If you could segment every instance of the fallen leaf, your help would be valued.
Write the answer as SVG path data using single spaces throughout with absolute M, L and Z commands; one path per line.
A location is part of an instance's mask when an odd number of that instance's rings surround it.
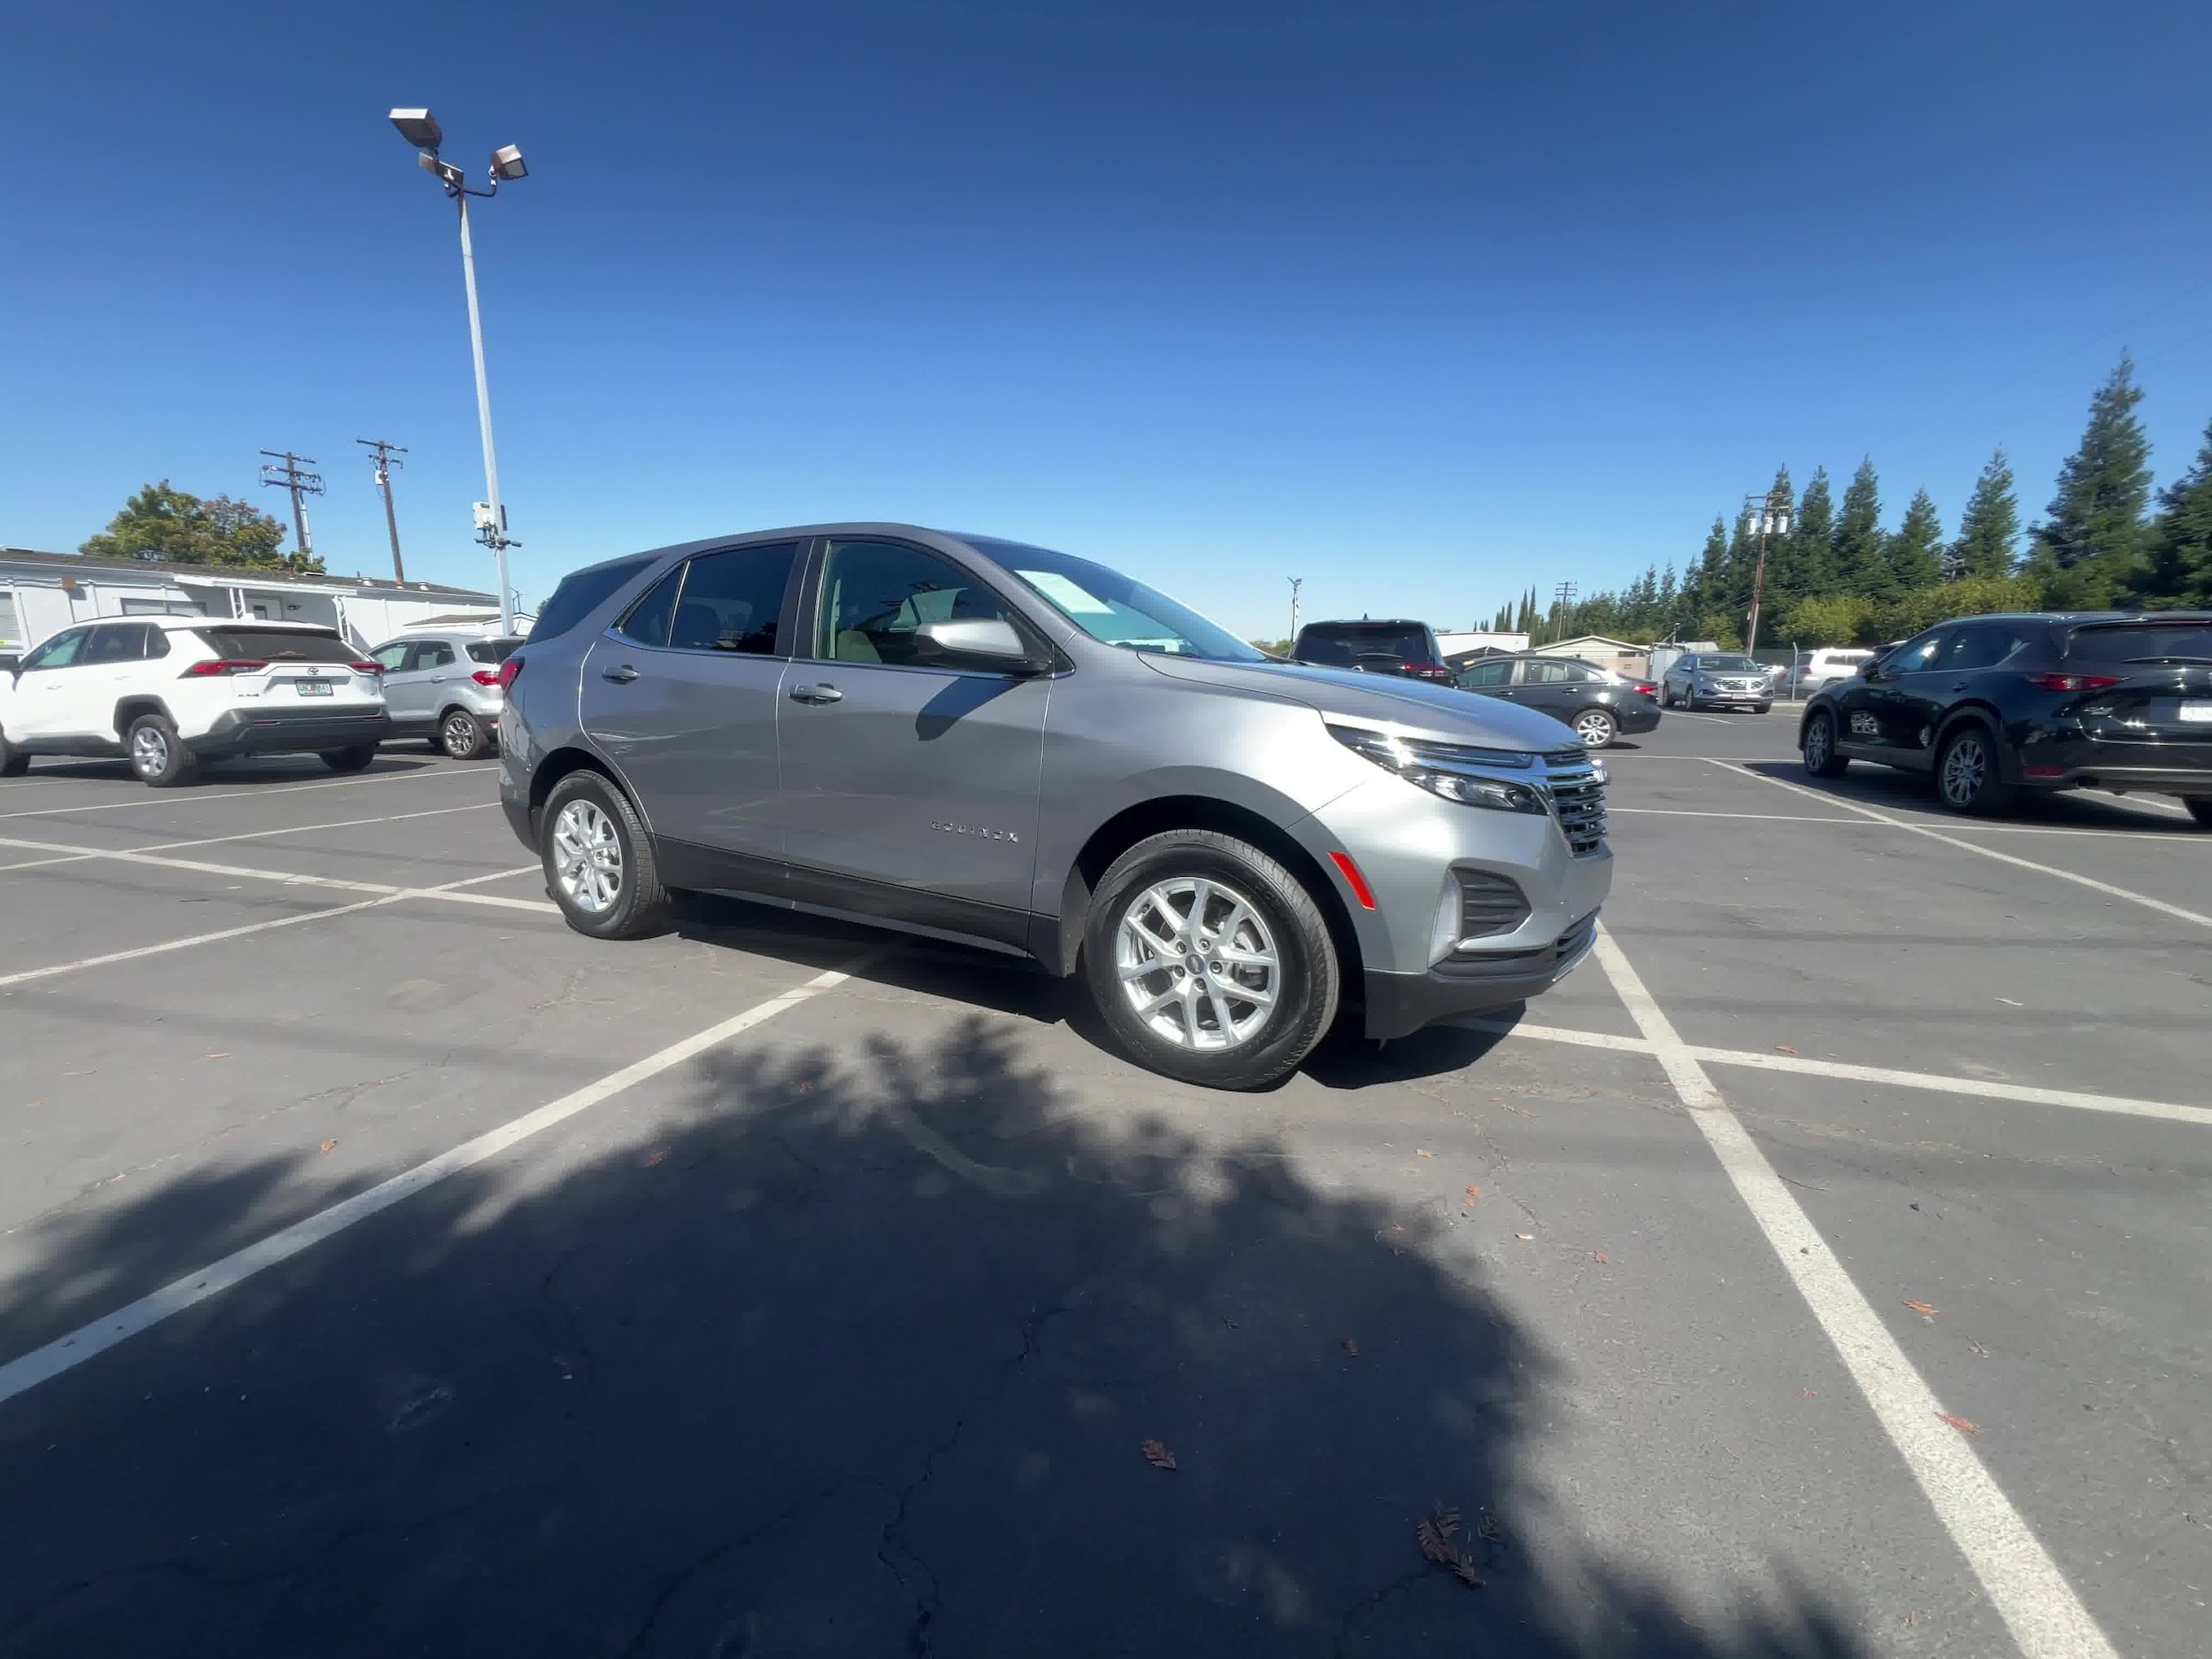
M 1801 1394 L 1806 1397 L 1817 1397 L 1817 1392 L 1809 1387 L 1802 1387 Z
M 334 1150 L 338 1142 L 334 1139 L 326 1139 L 320 1142 L 319 1149 L 326 1153 Z
M 227 1059 L 232 1057 L 231 1054 L 227 1051 L 207 1054 L 205 1057 L 212 1060 L 217 1059 Z
M 1907 1299 L 1903 1304 L 1910 1310 L 1932 1320 L 1939 1311 L 1936 1307 L 1921 1301 Z
M 1356 1339 L 1347 1337 L 1341 1340 L 1340 1345 L 1343 1352 L 1349 1356 L 1357 1356 L 1361 1351 Z
M 1458 1531 L 1459 1519 L 1456 1509 L 1439 1504 L 1417 1526 L 1417 1541 L 1423 1557 L 1434 1564 L 1449 1565 L 1457 1561 L 1457 1555 L 1450 1541 Z
M 1436 1156 L 1434 1152 L 1427 1149 L 1417 1148 L 1417 1156 L 1420 1157 L 1432 1158 Z
M 1471 1561 L 1463 1557 L 1457 1557 L 1448 1563 L 1449 1569 L 1461 1582 L 1471 1589 L 1483 1587 L 1484 1580 Z
M 1953 1414 L 1939 1412 L 1936 1414 L 1944 1423 L 1962 1432 L 1971 1434 L 1978 1432 L 1978 1425 L 1971 1421 Z
M 2004 1004 L 2016 1008 L 2024 1006 L 2024 1002 L 2000 996 L 1996 1000 Z
M 1600 1264 L 1608 1264 L 1609 1260 L 1608 1254 L 1602 1251 L 1594 1253 L 1594 1261 Z
M 653 1166 L 663 1163 L 667 1156 L 666 1149 L 655 1149 L 648 1154 L 642 1162 L 647 1166 Z
M 1172 1471 L 1178 1469 L 1178 1462 L 1174 1454 L 1161 1441 L 1156 1439 L 1147 1439 L 1141 1441 L 1140 1449 L 1145 1459 L 1155 1467 L 1165 1471 Z
M 1521 1241 L 1532 1241 L 1534 1234 L 1527 1233 L 1517 1233 L 1515 1237 Z
M 1780 1054 L 1790 1055 L 1793 1056 L 1799 1054 L 1799 1050 L 1793 1046 L 1778 1044 L 1774 1046 L 1774 1051 Z
M 1470 1184 L 1463 1190 L 1470 1199 L 1479 1199 L 1481 1195 L 1481 1190 L 1479 1186 Z
M 1503 1540 L 1503 1530 L 1501 1525 L 1491 1513 L 1485 1509 L 1479 1511 L 1475 1530 L 1479 1536 L 1489 1542 L 1498 1542 Z

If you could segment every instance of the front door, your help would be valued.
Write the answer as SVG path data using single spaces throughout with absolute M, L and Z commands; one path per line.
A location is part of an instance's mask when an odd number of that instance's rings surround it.
M 987 585 L 945 557 L 902 542 L 855 538 L 828 542 L 821 562 L 810 660 L 794 660 L 779 707 L 787 845 L 795 895 L 847 910 L 879 914 L 1017 945 L 1025 944 L 1049 680 L 948 664 L 917 632 L 925 623 L 994 618 L 1023 626 Z
M 1884 662 L 1881 677 L 1876 684 L 1875 711 L 1881 728 L 1881 745 L 1894 757 L 1918 765 L 1926 765 L 1937 718 L 1947 701 L 1945 687 L 1956 676 L 1943 670 L 1941 659 L 1957 635 L 1957 628 L 1947 626 L 1910 641 Z
M 419 679 L 410 665 L 421 642 L 402 640 L 380 647 L 372 656 L 383 670 L 380 683 L 388 716 L 395 724 L 411 726 L 428 718 L 427 714 L 413 715 L 407 711 L 422 702 L 424 695 Z
M 53 635 L 23 657 L 5 722 L 6 734 L 12 741 L 81 734 L 73 718 L 74 707 L 92 671 L 81 659 L 92 631 L 90 626 L 79 626 Z
M 801 546 L 788 541 L 699 554 L 670 569 L 592 646 L 584 661 L 580 703 L 583 728 L 628 781 L 663 851 L 664 873 L 672 885 L 773 891 L 781 881 L 773 863 L 784 839 L 779 817 L 778 693 L 787 666 L 784 612 Z

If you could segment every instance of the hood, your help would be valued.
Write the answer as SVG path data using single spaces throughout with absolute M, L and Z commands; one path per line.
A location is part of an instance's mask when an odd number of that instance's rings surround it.
M 1153 671 L 1171 679 L 1306 703 L 1325 718 L 1343 717 L 1402 727 L 1409 734 L 1448 742 L 1532 751 L 1582 747 L 1571 728 L 1550 717 L 1497 698 L 1411 679 L 1300 664 L 1220 662 L 1147 652 L 1140 657 Z

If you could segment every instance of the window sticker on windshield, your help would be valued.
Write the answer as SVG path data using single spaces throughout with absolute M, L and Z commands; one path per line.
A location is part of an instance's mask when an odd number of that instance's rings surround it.
M 1070 614 L 1111 615 L 1111 608 L 1065 576 L 1056 572 L 1024 570 L 1018 572 L 1041 594 Z

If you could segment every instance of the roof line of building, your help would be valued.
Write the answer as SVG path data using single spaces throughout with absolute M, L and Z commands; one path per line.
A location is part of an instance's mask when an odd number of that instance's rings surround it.
M 431 582 L 403 582 L 333 572 L 305 572 L 241 566 L 188 564 L 162 560 L 114 559 L 0 545 L 0 563 L 50 567 L 62 574 L 82 571 L 88 577 L 152 574 L 222 585 L 291 585 L 309 588 L 333 585 L 389 594 L 428 594 L 493 603 L 496 596 L 484 592 Z

